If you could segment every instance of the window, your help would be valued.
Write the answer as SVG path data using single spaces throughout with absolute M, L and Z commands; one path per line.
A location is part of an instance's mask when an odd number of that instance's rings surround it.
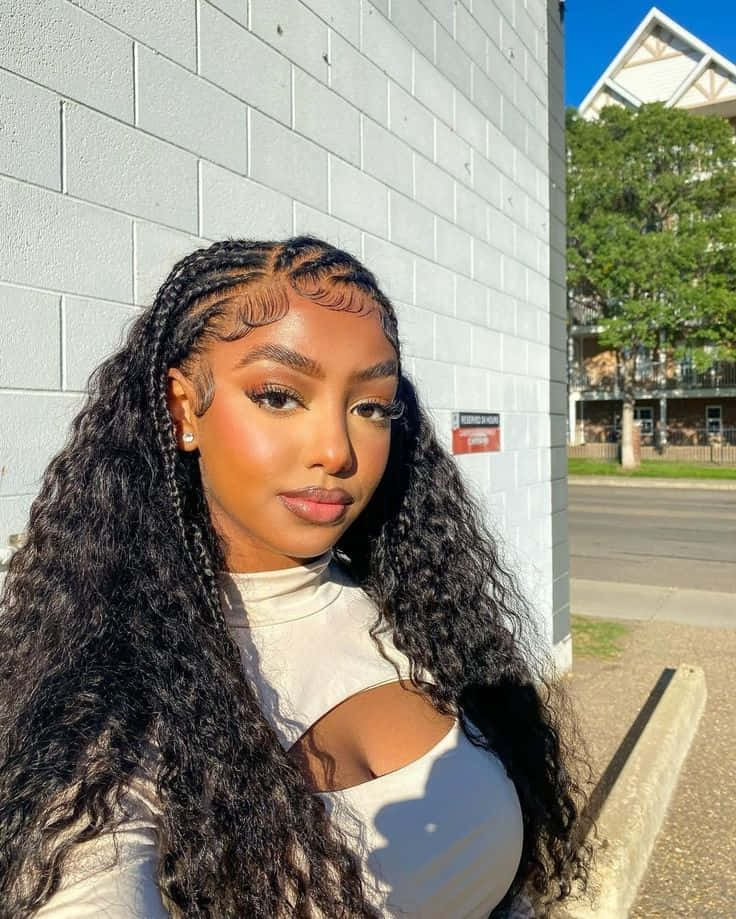
M 635 359 L 636 375 L 639 380 L 649 380 L 653 377 L 654 366 L 652 350 L 640 345 L 635 352 Z
M 646 407 L 635 407 L 634 412 L 634 420 L 641 422 L 641 433 L 644 435 L 651 435 L 653 432 L 653 408 L 650 406 Z
M 722 409 L 721 405 L 710 405 L 706 407 L 706 430 L 708 435 L 719 435 L 722 431 Z

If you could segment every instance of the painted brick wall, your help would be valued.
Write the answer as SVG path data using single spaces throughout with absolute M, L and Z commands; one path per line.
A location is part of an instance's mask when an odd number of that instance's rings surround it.
M 143 0 L 125 5 L 110 0 L 3 0 L 0 36 L 0 217 L 5 237 L 0 258 L 0 545 L 21 529 L 41 474 L 79 404 L 89 371 L 116 346 L 130 320 L 151 297 L 173 260 L 205 241 L 229 235 L 267 237 L 312 231 L 356 253 L 372 268 L 398 309 L 408 367 L 448 443 L 453 409 L 501 412 L 503 452 L 459 458 L 460 465 L 519 564 L 549 639 L 563 640 L 566 563 L 558 537 L 565 504 L 562 458 L 564 325 L 551 319 L 550 300 L 561 322 L 560 292 L 550 284 L 562 251 L 560 219 L 550 221 L 551 184 L 549 135 L 562 129 L 550 113 L 550 101 L 562 111 L 558 2 L 541 0 Z
M 560 668 L 568 668 L 572 662 L 572 645 L 570 631 L 570 613 L 567 468 L 567 307 L 566 284 L 566 178 L 563 86 L 564 48 L 562 24 L 557 4 L 550 4 L 548 12 L 549 54 L 548 78 L 549 94 L 548 122 L 549 129 L 550 276 L 550 445 L 552 569 L 553 586 L 552 597 L 552 639 Z

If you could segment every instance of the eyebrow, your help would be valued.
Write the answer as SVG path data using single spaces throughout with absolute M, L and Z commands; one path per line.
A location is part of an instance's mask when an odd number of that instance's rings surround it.
M 324 370 L 320 364 L 311 358 L 298 352 L 280 345 L 266 344 L 254 348 L 242 355 L 236 364 L 235 369 L 240 369 L 260 360 L 271 360 L 303 374 L 322 380 L 327 376 Z M 363 382 L 386 377 L 398 377 L 398 363 L 394 360 L 388 360 L 376 364 L 362 370 L 356 371 L 350 375 L 350 382 Z

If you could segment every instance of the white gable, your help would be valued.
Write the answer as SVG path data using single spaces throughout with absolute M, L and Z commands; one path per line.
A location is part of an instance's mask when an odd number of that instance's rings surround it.
M 711 65 L 705 69 L 701 75 L 697 78 L 679 100 L 679 105 L 688 108 L 694 108 L 732 100 L 736 100 L 736 77 L 715 65 Z
M 608 87 L 604 87 L 597 95 L 590 105 L 589 111 L 593 112 L 597 114 L 604 108 L 609 105 L 616 105 L 624 107 L 629 104 L 626 99 Z
M 643 103 L 669 99 L 682 82 L 698 63 L 700 55 L 676 53 L 671 56 L 652 60 L 648 62 L 624 67 L 616 75 L 616 81 Z
M 633 108 L 645 102 L 661 101 L 678 107 L 720 114 L 730 118 L 736 116 L 736 66 L 655 8 L 652 8 L 582 102 L 578 110 L 584 118 L 595 118 L 606 104 L 624 105 Z

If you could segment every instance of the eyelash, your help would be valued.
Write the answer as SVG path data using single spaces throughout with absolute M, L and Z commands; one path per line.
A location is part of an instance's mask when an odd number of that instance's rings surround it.
M 297 393 L 287 387 L 272 385 L 268 385 L 247 393 L 248 397 L 257 405 L 275 413 L 289 414 L 277 408 L 266 406 L 260 401 L 271 395 L 281 395 L 293 399 L 303 406 L 301 398 Z M 360 406 L 368 406 L 379 409 L 383 412 L 382 417 L 375 419 L 365 418 L 379 424 L 399 418 L 403 415 L 405 404 L 399 400 L 395 400 L 386 404 L 375 401 L 359 403 Z

